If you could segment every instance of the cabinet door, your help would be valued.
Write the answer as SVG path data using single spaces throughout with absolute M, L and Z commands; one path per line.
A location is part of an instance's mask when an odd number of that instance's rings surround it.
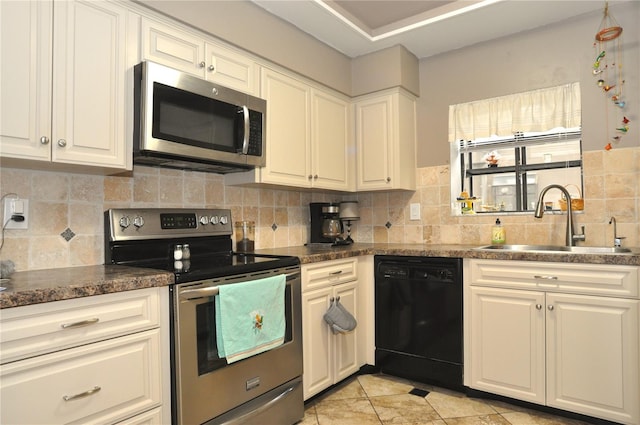
M 331 94 L 314 89 L 312 96 L 312 153 L 311 157 L 313 182 L 314 187 L 324 189 L 342 190 L 346 191 L 352 190 L 350 174 L 354 160 L 352 156 L 353 152 L 350 145 L 350 123 L 349 103 Z
M 334 382 L 338 382 L 346 378 L 359 370 L 357 347 L 357 337 L 358 327 L 353 331 L 347 333 L 335 335 L 335 345 Z M 357 301 L 357 282 L 352 282 L 335 286 L 333 296 L 340 299 L 340 303 L 358 320 Z
M 0 9 L 0 156 L 49 161 L 51 157 L 51 81 L 52 47 L 52 3 L 48 1 L 1 1 Z
M 563 294 L 547 294 L 547 405 L 598 417 L 621 423 L 640 423 L 640 410 L 639 369 L 640 365 L 639 346 L 639 301 L 623 299 Z
M 329 306 L 333 288 L 329 287 L 302 294 L 303 354 L 303 391 L 305 400 L 333 384 L 332 363 L 332 355 L 334 348 L 334 338 L 323 317 Z
M 356 135 L 358 160 L 357 161 L 357 190 L 386 189 L 391 189 L 391 171 L 389 167 L 391 161 L 390 154 L 390 145 L 393 135 L 392 121 L 391 117 L 392 111 L 392 100 L 390 95 L 381 95 L 356 102 Z
M 55 2 L 54 24 L 53 115 L 52 160 L 56 162 L 120 168 L 126 168 L 130 153 L 125 138 L 125 112 L 129 110 L 124 99 L 131 101 L 130 96 L 125 96 L 126 56 L 126 10 L 115 3 L 103 1 Z
M 143 60 L 148 60 L 203 78 L 205 73 L 205 44 L 203 39 L 194 34 L 189 33 L 147 18 L 142 18 L 141 29 L 142 52 Z
M 467 365 L 466 373 L 470 373 L 469 387 L 540 404 L 545 403 L 545 388 L 544 293 L 539 292 L 475 287 L 471 287 L 471 317 L 467 317 L 471 341 L 470 351 L 471 365 Z
M 216 44 L 205 43 L 206 70 L 205 75 L 206 79 L 222 85 L 231 88 L 253 95 L 257 95 L 259 90 L 259 67 L 255 61 L 248 57 Z
M 310 187 L 310 88 L 304 83 L 272 70 L 263 68 L 261 77 L 262 95 L 267 101 L 266 145 L 267 149 L 266 166 L 262 170 L 262 182 L 302 187 Z

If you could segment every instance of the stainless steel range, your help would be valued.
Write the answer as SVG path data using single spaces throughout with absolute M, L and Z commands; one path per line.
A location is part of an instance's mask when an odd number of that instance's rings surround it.
M 176 284 L 170 287 L 172 386 L 172 421 L 176 424 L 292 424 L 302 419 L 304 412 L 302 385 L 301 291 L 299 260 L 295 257 L 232 253 L 232 231 L 230 209 L 112 209 L 105 212 L 105 263 L 169 270 L 174 272 Z M 284 312 L 286 325 L 284 343 L 276 348 L 233 363 L 218 355 L 216 344 L 216 312 L 215 299 L 221 286 L 251 281 L 275 275 L 286 275 Z

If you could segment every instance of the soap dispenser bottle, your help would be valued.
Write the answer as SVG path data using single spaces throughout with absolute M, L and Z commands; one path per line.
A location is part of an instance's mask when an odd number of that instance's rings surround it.
M 492 232 L 491 243 L 494 244 L 505 244 L 506 240 L 506 233 L 505 229 L 501 223 L 499 217 L 496 221 L 494 226 L 492 226 Z

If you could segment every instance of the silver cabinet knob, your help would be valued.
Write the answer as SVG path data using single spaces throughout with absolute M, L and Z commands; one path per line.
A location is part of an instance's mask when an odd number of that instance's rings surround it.
M 535 306 L 537 310 L 541 310 L 542 309 L 542 305 L 540 304 L 536 304 L 536 306 Z
M 308 180 L 312 180 L 312 178 L 313 178 L 311 174 L 309 175 L 308 176 Z
M 554 310 L 554 306 L 552 305 L 550 305 L 547 307 L 549 311 L 553 311 Z
M 211 72 L 215 71 L 215 67 L 212 65 L 211 64 L 208 68 L 209 71 Z
M 48 137 L 46 136 L 42 136 L 40 139 L 40 143 L 44 145 L 50 144 L 49 143 L 50 141 Z
M 313 179 L 316 180 L 317 180 L 319 176 L 317 175 L 318 174 L 314 175 Z
M 387 183 L 391 182 L 391 178 L 389 177 L 387 177 L 386 181 Z
M 200 68 L 204 68 L 206 65 L 207 64 L 203 61 L 202 60 L 199 64 L 199 65 Z
M 66 140 L 64 139 L 59 139 L 57 143 L 59 147 L 65 147 L 67 144 Z

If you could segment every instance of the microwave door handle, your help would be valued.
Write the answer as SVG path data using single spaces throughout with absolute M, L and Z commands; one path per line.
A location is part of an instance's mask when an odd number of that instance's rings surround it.
M 250 120 L 248 107 L 246 105 L 242 106 L 242 110 L 244 122 L 244 136 L 243 141 L 242 148 L 240 153 L 244 155 L 248 155 L 250 124 Z

